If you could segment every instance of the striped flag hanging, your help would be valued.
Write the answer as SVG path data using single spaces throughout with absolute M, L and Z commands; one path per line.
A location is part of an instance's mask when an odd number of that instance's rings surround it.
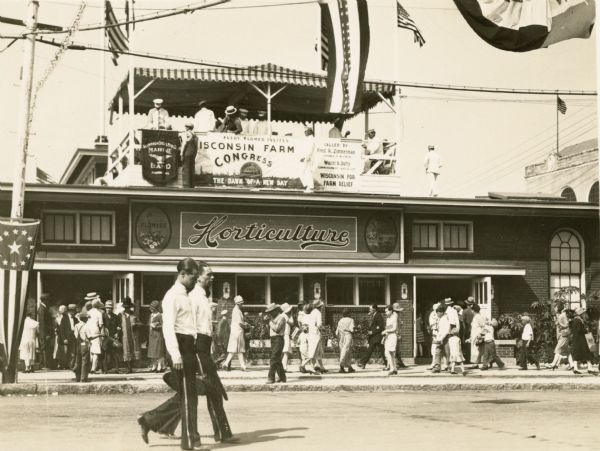
M 564 115 L 567 111 L 567 106 L 565 101 L 558 96 L 557 97 L 557 107 L 558 111 Z
M 110 1 L 106 0 L 105 3 L 105 23 L 106 25 L 105 32 L 108 39 L 108 46 L 112 53 L 112 59 L 114 66 L 118 65 L 117 59 L 121 54 L 117 52 L 125 52 L 129 50 L 129 44 L 128 39 L 118 25 L 119 22 L 116 17 Z
M 322 33 L 325 37 L 327 54 L 326 64 L 328 76 L 327 85 L 328 92 L 325 111 L 332 113 L 350 114 L 361 108 L 363 83 L 367 60 L 369 51 L 370 37 L 367 2 L 366 0 L 320 0 L 322 29 Z M 322 63 L 324 62 L 322 53 Z
M 413 31 L 414 35 L 414 42 L 419 44 L 422 47 L 426 42 L 422 34 L 414 21 L 409 14 L 400 3 L 401 2 L 397 1 L 397 28 L 404 28 Z
M 571 38 L 589 38 L 595 21 L 595 0 L 548 0 L 526 1 L 486 0 L 453 0 L 457 7 L 472 29 L 484 40 L 489 44 L 502 50 L 521 52 L 529 51 L 545 47 Z
M 5 356 L 4 361 L 5 369 L 17 355 L 23 327 L 29 273 L 33 266 L 37 234 L 40 222 L 36 220 L 29 220 L 17 221 L 5 218 L 0 220 L 0 348 L 3 348 L 1 353 Z

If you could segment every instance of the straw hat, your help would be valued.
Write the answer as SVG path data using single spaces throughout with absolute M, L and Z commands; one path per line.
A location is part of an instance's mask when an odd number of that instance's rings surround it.
M 221 313 L 222 316 L 226 316 L 228 313 L 228 311 L 226 310 L 222 310 Z
M 470 296 L 465 300 L 467 301 L 465 301 L 467 305 L 473 305 L 474 303 L 474 298 L 471 296 Z
M 155 98 L 157 99 L 153 99 L 153 103 L 155 104 L 162 105 L 163 101 L 163 99 L 159 98 Z
M 404 308 L 401 308 L 399 303 L 397 302 L 396 302 L 392 304 L 392 307 L 393 311 L 398 312 L 400 312 L 404 310 Z
M 67 310 L 72 311 L 76 311 L 77 307 L 76 304 L 68 304 L 67 309 Z
M 283 303 L 281 306 L 283 313 L 288 313 L 292 310 L 292 306 L 288 303 Z
M 88 293 L 87 293 L 84 299 L 86 301 L 93 301 L 97 299 L 99 299 L 99 295 L 95 292 L 90 292 Z
M 189 130 L 193 130 L 194 126 L 194 124 L 190 122 L 189 122 L 185 124 L 185 128 Z
M 108 299 L 105 303 L 105 308 L 114 308 L 114 304 L 113 301 L 109 300 Z
M 278 304 L 272 303 L 270 304 L 269 304 L 265 311 L 265 313 L 269 313 L 281 308 Z
M 448 306 L 448 305 L 452 305 L 453 304 L 453 300 L 450 298 L 445 298 L 444 300 L 444 304 Z
M 238 111 L 237 110 L 234 106 L 230 105 L 225 110 L 225 114 L 230 115 L 234 114 Z
M 149 310 L 159 311 L 160 307 L 160 302 L 156 300 L 155 300 L 151 302 L 149 308 L 151 309 Z
M 234 302 L 236 305 L 240 305 L 244 303 L 242 296 L 238 295 L 234 297 Z

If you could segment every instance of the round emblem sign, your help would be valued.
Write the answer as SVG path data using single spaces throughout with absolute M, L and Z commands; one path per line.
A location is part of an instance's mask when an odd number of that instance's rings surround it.
M 398 242 L 397 226 L 393 218 L 388 215 L 376 215 L 369 219 L 365 227 L 365 242 L 370 253 L 377 258 L 385 258 L 392 254 L 395 250 Z
M 168 217 L 163 210 L 157 207 L 149 207 L 141 212 L 137 217 L 135 226 L 136 240 L 141 249 L 150 254 L 158 254 L 166 247 L 171 237 L 171 225 Z

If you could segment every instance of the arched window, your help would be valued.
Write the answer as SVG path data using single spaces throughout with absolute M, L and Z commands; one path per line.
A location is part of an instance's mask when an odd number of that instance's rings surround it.
M 573 231 L 567 230 L 559 230 L 552 238 L 550 246 L 550 295 L 553 299 L 556 292 L 563 288 L 573 287 L 578 289 L 579 293 L 572 293 L 566 297 L 573 308 L 580 304 L 580 295 L 578 294 L 582 291 L 583 259 L 583 244 L 581 240 Z
M 588 198 L 588 202 L 598 205 L 599 203 L 600 198 L 599 187 L 599 183 L 597 180 L 592 186 L 590 190 Z
M 569 202 L 575 202 L 577 201 L 575 193 L 573 189 L 569 187 L 565 187 L 561 193 L 561 197 L 568 201 Z

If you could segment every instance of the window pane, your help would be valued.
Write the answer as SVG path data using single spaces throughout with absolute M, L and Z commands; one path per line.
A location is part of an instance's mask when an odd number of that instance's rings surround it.
M 55 218 L 55 241 L 65 241 L 64 230 L 64 216 L 60 215 L 56 215 Z
M 65 241 L 74 242 L 75 242 L 75 217 L 71 215 L 66 215 L 64 218 L 64 237 Z
M 553 247 L 551 250 L 551 259 L 554 260 L 559 260 L 560 258 L 560 249 L 556 247 Z
M 354 305 L 354 277 L 327 277 L 327 287 L 326 300 L 328 305 Z
M 266 303 L 266 277 L 262 276 L 238 276 L 236 280 L 236 294 L 241 295 L 243 298 L 246 304 L 255 305 L 261 305 Z
M 554 273 L 560 273 L 560 262 L 558 261 L 552 261 L 551 264 L 551 272 Z
M 435 225 L 430 225 L 429 228 L 428 245 L 427 247 L 431 249 L 435 249 L 438 247 L 437 244 L 437 239 L 438 235 L 437 226 Z
M 458 244 L 459 248 L 464 249 L 468 249 L 468 226 L 464 226 L 459 228 L 459 237 Z
M 101 227 L 101 238 L 100 236 L 101 241 L 108 242 L 112 242 L 111 232 L 112 226 L 111 216 L 102 216 Z
M 567 247 L 562 246 L 560 250 L 560 256 L 561 260 L 569 260 L 570 258 L 570 249 Z
M 299 299 L 299 277 L 295 276 L 288 276 L 282 277 L 276 276 L 278 277 L 271 277 L 271 302 L 280 304 L 284 303 L 297 304 Z
M 359 280 L 359 305 L 369 305 L 375 303 L 379 305 L 384 305 L 386 300 L 385 293 L 385 278 L 361 277 Z
M 45 220 L 43 225 L 44 229 L 44 241 L 54 241 L 55 239 L 55 216 L 53 215 L 48 215 L 43 219 Z
M 101 240 L 100 239 L 101 234 L 100 231 L 100 216 L 97 215 L 91 216 L 91 230 L 92 240 L 96 242 Z
M 80 226 L 81 241 L 84 242 L 88 242 L 92 240 L 91 235 L 91 224 L 90 216 L 88 215 L 81 215 L 80 218 L 81 225 Z
M 445 250 L 469 250 L 469 235 L 470 227 L 465 224 L 444 224 L 444 235 L 445 239 L 443 245 Z
M 412 228 L 412 236 L 413 242 L 412 240 L 413 249 L 419 248 L 421 247 L 421 243 L 420 230 L 419 226 L 415 224 Z
M 577 261 L 573 261 L 571 264 L 571 273 L 579 275 L 581 272 L 580 263 Z
M 561 261 L 560 266 L 560 272 L 568 274 L 571 273 L 570 262 L 568 261 Z

